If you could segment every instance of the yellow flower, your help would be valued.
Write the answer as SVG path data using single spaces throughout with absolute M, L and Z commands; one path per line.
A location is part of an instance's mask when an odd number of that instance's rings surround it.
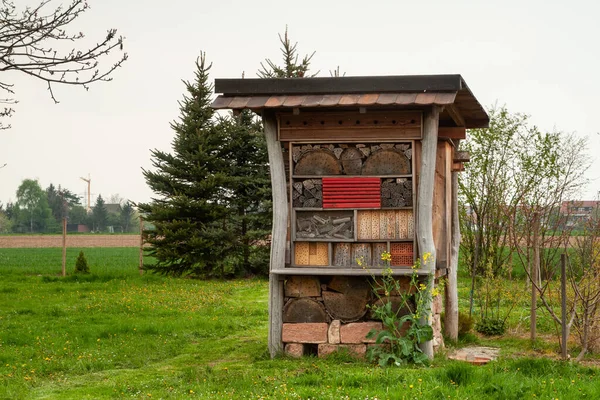
M 388 252 L 386 251 L 381 254 L 381 260 L 384 261 L 388 262 L 391 261 L 391 254 Z
M 431 257 L 431 253 L 427 252 L 428 253 L 424 253 L 422 258 L 423 258 L 424 263 L 428 263 L 427 262 Z

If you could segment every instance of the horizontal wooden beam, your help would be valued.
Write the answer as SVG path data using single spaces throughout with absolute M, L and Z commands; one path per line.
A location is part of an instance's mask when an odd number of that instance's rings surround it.
M 366 269 L 358 266 L 355 268 L 333 267 L 288 267 L 281 269 L 276 269 L 269 272 L 281 275 L 317 275 L 328 276 L 335 275 L 358 276 L 372 276 L 370 275 L 380 276 L 387 272 L 387 269 Z M 419 275 L 428 275 L 432 271 L 421 269 L 414 270 L 408 267 L 404 268 L 392 268 L 392 275 L 397 276 L 410 276 L 414 271 Z
M 459 91 L 462 87 L 462 77 L 458 75 L 408 75 L 404 76 L 376 76 L 342 77 L 289 78 L 251 79 L 215 79 L 215 93 L 222 93 L 228 95 L 254 95 L 285 94 L 338 94 L 361 93 L 395 93 L 402 92 Z
M 457 139 L 466 139 L 466 128 L 464 127 L 439 127 L 438 133 L 438 137 L 440 138 Z
M 453 162 L 457 163 L 460 162 L 460 163 L 465 162 L 469 162 L 470 160 L 470 153 L 467 151 L 455 151 L 453 157 Z

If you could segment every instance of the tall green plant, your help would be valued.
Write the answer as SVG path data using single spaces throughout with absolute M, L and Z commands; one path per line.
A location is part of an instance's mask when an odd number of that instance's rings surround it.
M 431 318 L 431 310 L 427 309 L 433 297 L 439 295 L 439 290 L 434 287 L 434 281 L 429 276 L 423 282 L 415 272 L 420 266 L 420 259 L 413 267 L 413 272 L 410 277 L 410 283 L 408 288 L 399 280 L 394 277 L 393 271 L 389 266 L 391 259 L 390 253 L 384 252 L 380 258 L 389 265 L 384 271 L 381 277 L 373 276 L 372 283 L 373 293 L 378 300 L 371 308 L 375 319 L 382 320 L 383 330 L 370 330 L 366 338 L 375 339 L 376 346 L 369 348 L 367 356 L 370 361 L 376 361 L 382 366 L 394 365 L 398 366 L 405 363 L 423 364 L 429 360 L 420 348 L 421 344 L 433 339 L 433 331 L 429 322 Z M 392 293 L 397 294 L 401 300 L 399 305 L 394 306 L 389 297 Z M 423 256 L 424 263 L 434 262 L 428 253 Z

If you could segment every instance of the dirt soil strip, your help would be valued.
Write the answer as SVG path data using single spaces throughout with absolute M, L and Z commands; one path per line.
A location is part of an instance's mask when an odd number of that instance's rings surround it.
M 136 235 L 67 235 L 67 247 L 85 248 L 86 247 L 139 247 L 140 243 L 140 237 Z M 62 247 L 62 235 L 22 235 L 17 236 L 0 236 L 0 248 L 49 248 Z

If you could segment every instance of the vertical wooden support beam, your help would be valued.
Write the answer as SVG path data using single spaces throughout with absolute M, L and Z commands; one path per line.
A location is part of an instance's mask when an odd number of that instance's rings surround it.
M 422 268 L 429 268 L 429 274 L 427 278 L 430 283 L 434 279 L 436 259 L 436 250 L 433 236 L 432 219 L 432 214 L 434 185 L 439 119 L 439 106 L 432 106 L 431 110 L 425 113 L 424 118 L 423 134 L 420 169 L 418 193 L 417 222 L 417 239 Z M 431 360 L 433 357 L 433 342 L 429 341 L 420 345 L 422 350 Z M 431 324 L 431 315 L 432 303 L 425 304 L 429 318 L 428 324 Z M 429 254 L 429 258 L 427 262 L 424 261 L 424 254 Z
M 446 299 L 445 316 L 445 332 L 447 337 L 454 341 L 458 340 L 458 311 L 457 272 L 460 241 L 460 232 L 458 202 L 458 172 L 452 172 L 451 193 L 451 253 L 448 267 L 447 284 L 445 290 Z M 455 144 L 458 148 L 458 143 Z
M 272 189 L 272 197 L 273 217 L 270 262 L 270 271 L 284 268 L 285 260 L 285 252 L 288 218 L 288 204 L 286 190 L 285 168 L 280 143 L 277 139 L 277 120 L 272 113 L 264 112 L 263 117 L 263 123 L 267 146 Z M 282 351 L 282 322 L 283 300 L 283 283 L 276 274 L 269 272 L 269 327 L 268 346 L 271 357 Z

